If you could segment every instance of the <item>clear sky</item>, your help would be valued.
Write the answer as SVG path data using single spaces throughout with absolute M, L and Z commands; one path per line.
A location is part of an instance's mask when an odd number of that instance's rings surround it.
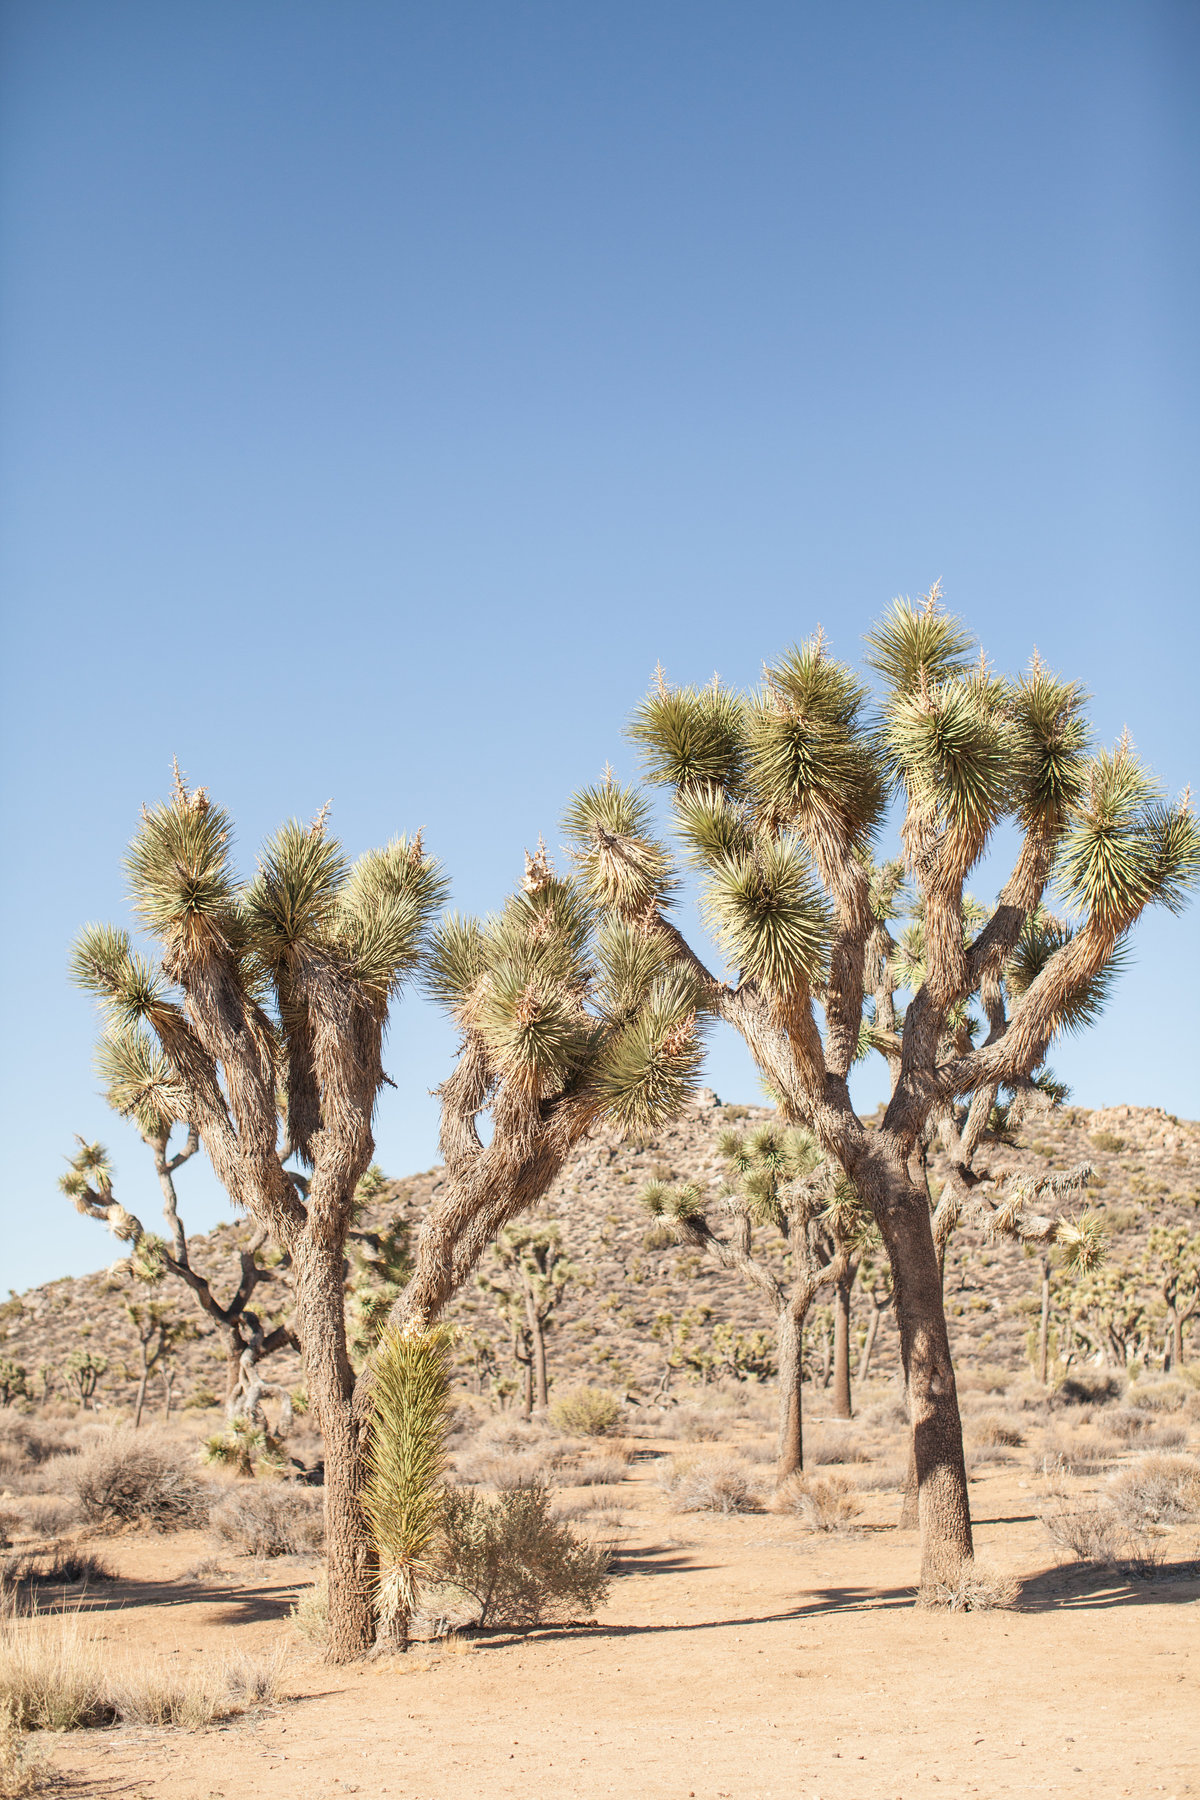
M 1155 0 L 839 4 L 562 0 L 10 0 L 2 9 L 1 158 L 5 820 L 4 1216 L 0 1286 L 96 1267 L 116 1252 L 54 1189 L 76 1131 L 111 1143 L 125 1202 L 153 1216 L 157 1194 L 136 1135 L 106 1112 L 90 1068 L 91 1006 L 66 984 L 67 943 L 85 919 L 124 917 L 120 857 L 142 802 L 164 794 L 172 754 L 236 816 L 243 856 L 282 819 L 334 801 L 333 819 L 353 852 L 422 823 L 467 909 L 498 904 L 540 829 L 553 846 L 564 798 L 605 763 L 634 772 L 622 725 L 659 658 L 671 679 L 755 680 L 762 661 L 821 622 L 846 655 L 887 600 L 938 578 L 1001 667 L 1020 668 L 1032 648 L 1089 686 L 1103 738 L 1124 726 L 1172 788 L 1197 776 L 1197 381 L 1200 11 Z M 1134 1101 L 1200 1115 L 1196 913 L 1149 920 L 1105 1024 L 1052 1057 L 1082 1104 Z M 408 999 L 395 1019 L 378 1134 L 380 1161 L 395 1174 L 436 1160 L 435 1086 L 450 1066 L 453 1035 L 426 1006 Z M 726 1099 L 757 1097 L 741 1047 L 720 1037 L 710 1079 Z M 222 1212 L 213 1177 L 194 1163 L 181 1184 L 197 1224 Z

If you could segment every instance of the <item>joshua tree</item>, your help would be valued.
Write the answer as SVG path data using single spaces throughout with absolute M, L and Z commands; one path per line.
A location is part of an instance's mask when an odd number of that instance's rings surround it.
M 549 1405 L 545 1335 L 558 1303 L 578 1272 L 563 1252 L 559 1227 L 555 1224 L 514 1224 L 504 1228 L 491 1249 L 502 1276 L 499 1280 L 482 1273 L 475 1278 L 481 1290 L 489 1296 L 512 1333 L 514 1358 L 524 1371 L 524 1416 L 530 1417 L 535 1405 L 542 1411 Z
M 7 1357 L 0 1357 L 0 1406 L 7 1408 L 13 1400 L 28 1395 L 27 1372 L 24 1366 Z
M 193 1266 L 187 1234 L 179 1213 L 174 1174 L 199 1149 L 199 1134 L 191 1129 L 182 1148 L 169 1156 L 169 1141 L 175 1122 L 156 1109 L 154 1097 L 169 1088 L 170 1066 L 145 1033 L 117 1028 L 101 1038 L 97 1059 L 110 1105 L 118 1112 L 129 1110 L 153 1155 L 163 1197 L 169 1240 L 146 1232 L 139 1218 L 124 1207 L 114 1193 L 112 1164 L 104 1146 L 83 1141 L 58 1185 L 82 1214 L 103 1221 L 116 1238 L 129 1244 L 131 1256 L 168 1270 L 188 1286 L 202 1312 L 214 1321 L 226 1345 L 227 1405 L 235 1414 L 259 1361 L 297 1341 L 288 1325 L 268 1320 L 250 1303 L 259 1285 L 272 1283 L 281 1272 L 266 1257 L 267 1233 L 262 1225 L 252 1225 L 246 1240 L 234 1247 L 238 1284 L 225 1302 L 220 1301 L 207 1278 Z
M 645 1135 L 679 1112 L 694 1084 L 703 1059 L 695 977 L 653 915 L 665 893 L 661 873 L 629 878 L 621 855 L 589 860 L 581 878 L 558 878 L 542 846 L 526 862 L 524 882 L 498 915 L 485 921 L 452 917 L 434 935 L 427 986 L 457 1022 L 463 1037 L 455 1070 L 440 1090 L 444 1182 L 419 1234 L 414 1275 L 392 1315 L 397 1329 L 426 1330 L 466 1280 L 503 1227 L 543 1196 L 575 1147 L 602 1121 Z M 581 831 L 607 808 L 607 788 L 577 796 L 569 815 Z M 485 1115 L 491 1128 L 485 1144 L 479 1130 Z
M 229 817 L 177 777 L 172 800 L 144 813 L 127 862 L 136 911 L 161 948 L 159 965 L 135 954 L 125 931 L 89 926 L 75 948 L 75 977 L 98 996 L 107 1012 L 109 1040 L 145 1075 L 129 1084 L 124 1110 L 145 1108 L 194 1128 L 228 1194 L 290 1259 L 308 1390 L 325 1446 L 330 1657 L 341 1662 L 366 1653 L 373 1639 L 376 1594 L 373 1552 L 362 1503 L 364 1441 L 370 1430 L 370 1399 L 359 1396 L 345 1338 L 345 1249 L 358 1183 L 373 1159 L 372 1118 L 383 1081 L 382 1041 L 391 1002 L 418 961 L 429 917 L 444 893 L 442 876 L 417 839 L 400 839 L 350 866 L 321 816 L 309 827 L 290 822 L 264 847 L 255 878 L 242 885 L 232 869 Z M 307 1174 L 286 1167 L 294 1154 Z
M 364 1504 L 379 1558 L 379 1648 L 406 1650 L 409 1622 L 421 1583 L 434 1574 L 438 1536 L 444 1509 L 445 1442 L 450 1410 L 449 1338 L 443 1328 L 424 1333 L 385 1331 L 373 1362 L 373 1402 L 378 1426 L 370 1438 Z
M 1148 1275 L 1156 1282 L 1166 1310 L 1170 1345 L 1165 1361 L 1167 1367 L 1182 1368 L 1184 1364 L 1184 1334 L 1186 1325 L 1200 1310 L 1200 1240 L 1186 1225 L 1155 1227 L 1150 1233 L 1147 1251 Z
M 108 1370 L 108 1358 L 86 1349 L 71 1351 L 62 1367 L 62 1374 L 67 1385 L 75 1390 L 84 1409 L 91 1406 L 100 1380 Z
M 942 609 L 936 587 L 922 606 L 898 600 L 869 637 L 867 662 L 883 682 L 878 704 L 818 634 L 767 669 L 758 693 L 668 687 L 660 675 L 633 721 L 650 780 L 669 788 L 686 852 L 700 874 L 707 917 L 734 980 L 712 973 L 670 925 L 663 908 L 672 869 L 637 793 L 609 786 L 607 814 L 579 832 L 579 854 L 649 877 L 645 910 L 690 961 L 709 1008 L 740 1031 L 788 1122 L 803 1122 L 873 1210 L 892 1268 L 920 1496 L 923 1598 L 957 1579 L 972 1547 L 962 1436 L 921 1152 L 938 1118 L 960 1104 L 989 1116 L 996 1092 L 1034 1081 L 1055 1033 L 1075 1020 L 1147 905 L 1181 908 L 1200 868 L 1200 840 L 1186 800 L 1171 806 L 1124 738 L 1114 751 L 1089 755 L 1083 691 L 1034 660 L 1022 678 L 1006 680 L 970 657 L 969 633 Z M 922 979 L 899 1020 L 888 984 L 871 991 L 880 962 L 871 859 L 891 793 L 902 800 L 902 863 L 922 911 Z M 1054 881 L 1074 918 L 1010 1008 L 994 1009 L 997 986 Z M 1020 840 L 1014 866 L 986 923 L 964 939 L 964 883 L 1006 821 Z M 880 1044 L 895 1062 L 892 1092 L 879 1129 L 868 1129 L 851 1104 L 847 1077 L 864 1041 Z M 983 1043 L 964 1041 L 954 1022 L 977 996 L 989 1026 Z
M 679 1241 L 694 1246 L 743 1278 L 767 1303 L 775 1325 L 779 1388 L 777 1479 L 781 1482 L 803 1467 L 802 1388 L 802 1348 L 805 1319 L 819 1288 L 844 1281 L 861 1250 L 862 1214 L 846 1176 L 833 1170 L 808 1131 L 764 1125 L 746 1136 L 730 1130 L 722 1133 L 718 1147 L 730 1174 L 718 1201 L 728 1225 L 723 1233 L 708 1217 L 711 1200 L 695 1182 L 673 1187 L 656 1180 L 642 1189 L 641 1200 L 650 1213 L 673 1230 Z M 771 1251 L 781 1238 L 791 1261 L 787 1279 L 771 1266 Z M 849 1415 L 848 1333 L 840 1335 L 845 1416 Z

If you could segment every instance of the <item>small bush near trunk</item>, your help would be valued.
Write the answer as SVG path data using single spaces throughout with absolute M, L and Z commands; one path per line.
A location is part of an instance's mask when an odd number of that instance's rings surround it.
M 545 1487 L 501 1492 L 492 1501 L 465 1489 L 449 1489 L 444 1504 L 436 1582 L 459 1591 L 478 1606 L 475 1625 L 525 1628 L 576 1613 L 591 1614 L 608 1594 L 608 1548 L 585 1543 L 552 1515 Z
M 1120 1555 L 1125 1543 L 1125 1535 L 1112 1508 L 1091 1503 L 1081 1504 L 1059 1497 L 1041 1512 L 1042 1521 L 1054 1545 L 1082 1562 L 1104 1565 L 1114 1562 Z
M 787 1479 L 778 1489 L 771 1502 L 772 1510 L 799 1515 L 816 1530 L 822 1532 L 836 1532 L 851 1529 L 862 1509 L 855 1487 L 846 1476 L 838 1474 L 816 1477 L 803 1473 L 797 1473 Z
M 146 1522 L 162 1530 L 186 1529 L 206 1522 L 211 1499 L 208 1488 L 196 1477 L 185 1455 L 148 1433 L 120 1427 L 72 1460 L 71 1483 L 86 1521 L 96 1526 Z
M 550 1407 L 550 1417 L 555 1426 L 565 1432 L 586 1436 L 604 1436 L 613 1431 L 620 1422 L 622 1409 L 620 1399 L 609 1391 L 591 1387 L 578 1387 L 556 1396 Z
M 753 1485 L 746 1467 L 733 1459 L 706 1460 L 682 1457 L 661 1459 L 658 1468 L 658 1481 L 673 1503 L 675 1510 L 682 1512 L 708 1511 L 727 1514 L 741 1513 L 756 1510 L 761 1503 L 761 1497 Z
M 217 1538 L 244 1554 L 262 1557 L 318 1552 L 324 1540 L 323 1502 L 307 1490 L 288 1486 L 257 1483 L 233 1489 L 212 1511 L 210 1525 Z
M 1020 1583 L 1016 1578 L 991 1571 L 978 1564 L 968 1564 L 954 1582 L 937 1584 L 932 1600 L 926 1601 L 925 1605 L 953 1612 L 969 1611 L 1007 1610 L 1014 1606 L 1020 1592 Z

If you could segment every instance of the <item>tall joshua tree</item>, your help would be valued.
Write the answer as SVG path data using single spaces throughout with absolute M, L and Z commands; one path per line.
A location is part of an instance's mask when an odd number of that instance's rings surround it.
M 1051 673 L 1036 657 L 1021 677 L 1007 680 L 972 658 L 970 634 L 942 608 L 936 588 L 921 606 L 898 600 L 868 637 L 867 665 L 881 680 L 877 699 L 817 634 L 766 669 L 758 692 L 669 687 L 660 675 L 632 722 L 650 780 L 668 789 L 687 856 L 699 874 L 706 916 L 733 980 L 711 971 L 648 895 L 646 907 L 691 965 L 710 1009 L 739 1030 L 789 1122 L 803 1122 L 872 1209 L 892 1265 L 919 1491 L 923 1598 L 957 1578 L 973 1551 L 961 1431 L 921 1149 L 935 1114 L 998 1088 L 1031 1081 L 1079 1000 L 1109 967 L 1147 905 L 1179 910 L 1200 869 L 1200 840 L 1186 799 L 1170 805 L 1125 738 L 1113 751 L 1090 752 L 1082 688 Z M 886 1030 L 890 994 L 870 992 L 875 931 L 871 862 L 891 795 L 900 800 L 902 866 L 920 898 L 924 973 L 896 1029 L 894 1086 L 879 1129 L 868 1130 L 851 1103 L 847 1078 L 868 1026 Z M 990 1019 L 988 997 L 1053 883 L 1073 920 L 1038 972 L 978 1046 L 946 1032 L 956 1010 L 975 999 Z M 668 884 L 672 867 L 635 791 L 610 789 L 609 822 L 595 817 L 582 849 Z M 996 906 L 978 932 L 964 935 L 964 884 L 1003 823 L 1016 828 L 1019 849 Z
M 543 1411 L 548 1405 L 546 1333 L 557 1305 L 578 1273 L 565 1254 L 556 1223 L 516 1223 L 507 1226 L 495 1241 L 492 1253 L 499 1270 L 497 1277 L 482 1273 L 475 1277 L 479 1286 L 492 1300 L 512 1334 L 515 1358 L 524 1371 L 524 1415 L 530 1417 L 535 1405 Z
M 803 1467 L 802 1356 L 804 1325 L 813 1300 L 823 1286 L 843 1282 L 861 1254 L 862 1222 L 857 1200 L 841 1171 L 833 1169 L 808 1131 L 765 1125 L 746 1135 L 731 1131 L 722 1132 L 718 1147 L 729 1174 L 719 1198 L 718 1223 L 711 1218 L 712 1200 L 695 1182 L 672 1186 L 654 1180 L 639 1196 L 649 1212 L 671 1228 L 679 1242 L 692 1245 L 743 1278 L 764 1300 L 775 1323 L 779 1394 L 777 1478 L 780 1482 Z M 771 1238 L 784 1240 L 791 1268 L 787 1276 L 773 1265 Z M 848 1337 L 840 1344 L 847 1417 L 849 1410 Z
M 1182 1368 L 1184 1363 L 1184 1335 L 1186 1326 L 1200 1310 L 1200 1242 L 1194 1232 L 1182 1225 L 1155 1227 L 1150 1234 L 1146 1258 L 1149 1278 L 1157 1286 L 1167 1313 L 1168 1348 L 1165 1360 L 1168 1367 Z
M 309 828 L 292 821 L 264 846 L 255 878 L 241 883 L 232 867 L 231 820 L 200 790 L 190 791 L 178 776 L 171 801 L 145 812 L 127 860 L 134 907 L 161 952 L 157 964 L 135 952 L 125 931 L 102 925 L 86 928 L 75 947 L 74 974 L 102 1003 L 114 1041 L 140 1044 L 147 1075 L 127 1094 L 127 1111 L 142 1105 L 195 1128 L 226 1191 L 291 1259 L 297 1324 L 311 1401 L 325 1444 L 330 1656 L 340 1662 L 367 1652 L 373 1639 L 376 1596 L 374 1556 L 362 1500 L 369 1406 L 355 1410 L 355 1378 L 345 1338 L 345 1242 L 353 1218 L 357 1185 L 372 1160 L 372 1116 L 383 1081 L 382 1042 L 391 1003 L 418 962 L 431 913 L 443 898 L 444 880 L 419 839 L 400 839 L 349 864 L 321 815 Z M 294 1153 L 306 1175 L 285 1166 Z
M 434 934 L 427 985 L 461 1029 L 461 1044 L 455 1069 L 440 1091 L 444 1182 L 419 1234 L 413 1276 L 395 1309 L 392 1322 L 397 1330 L 427 1331 L 504 1227 L 543 1196 L 575 1147 L 602 1121 L 632 1131 L 649 1132 L 679 1112 L 693 1088 L 702 1064 L 702 1005 L 692 967 L 653 916 L 666 891 L 650 874 L 628 884 L 622 863 L 614 864 L 610 886 L 593 868 L 573 877 L 558 877 L 543 847 L 527 859 L 524 881 L 499 914 L 484 921 L 452 917 Z M 593 791 L 573 801 L 571 819 L 588 818 L 607 802 Z M 491 1127 L 485 1143 L 479 1124 L 486 1117 Z

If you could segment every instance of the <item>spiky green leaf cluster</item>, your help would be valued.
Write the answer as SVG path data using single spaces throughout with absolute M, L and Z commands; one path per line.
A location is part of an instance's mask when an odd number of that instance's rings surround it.
M 766 671 L 765 688 L 750 710 L 748 725 L 748 780 L 758 815 L 812 834 L 832 826 L 853 843 L 864 845 L 878 822 L 885 796 L 877 760 L 863 716 L 868 692 L 847 667 L 827 654 L 820 634 L 795 647 Z
M 644 1185 L 639 1195 L 640 1202 L 651 1215 L 667 1223 L 685 1226 L 690 1222 L 701 1223 L 704 1219 L 707 1208 L 705 1196 L 699 1185 L 693 1182 L 670 1184 L 655 1180 Z
M 1109 1235 L 1101 1215 L 1090 1209 L 1072 1219 L 1063 1219 L 1058 1222 L 1053 1236 L 1063 1266 L 1080 1275 L 1089 1274 L 1101 1267 L 1107 1256 L 1109 1245 Z
M 125 1024 L 114 1024 L 102 1035 L 97 1046 L 95 1067 L 104 1086 L 107 1103 L 120 1115 L 133 1117 L 146 1140 L 166 1139 L 173 1124 L 186 1116 L 182 1092 L 155 1040 L 145 1030 Z
M 735 793 L 740 789 L 745 761 L 745 701 L 716 680 L 703 690 L 691 687 L 669 688 L 660 680 L 635 711 L 628 734 L 643 750 L 648 780 L 683 791 L 715 786 Z
M 1019 999 L 1074 937 L 1074 929 L 1042 907 L 1027 919 L 1012 953 L 1004 965 L 1003 978 L 1006 990 L 1013 999 Z M 1056 1031 L 1077 1032 L 1089 1028 L 1099 1020 L 1111 996 L 1114 986 L 1128 964 L 1130 953 L 1127 941 L 1117 941 L 1106 964 L 1086 982 L 1075 985 L 1066 995 L 1057 1012 L 1055 1027 Z
M 596 786 L 582 789 L 571 798 L 563 818 L 563 827 L 584 893 L 593 905 L 629 917 L 643 914 L 650 908 L 668 905 L 674 889 L 670 856 L 653 834 L 649 804 L 641 794 L 610 779 Z
M 787 996 L 810 990 L 825 980 L 832 920 L 829 904 L 811 875 L 802 844 L 789 834 L 759 845 L 753 853 L 713 870 L 702 901 L 705 917 L 730 965 L 774 995 Z
M 699 1079 L 703 1064 L 703 1040 L 694 984 L 685 974 L 672 974 L 655 981 L 635 1016 L 608 1039 L 599 1058 L 594 1078 L 599 1110 L 610 1122 L 629 1133 L 656 1130 L 679 1112 Z
M 921 608 L 915 607 L 907 598 L 894 600 L 888 612 L 867 636 L 866 665 L 881 675 L 890 690 L 904 696 L 924 684 L 933 686 L 965 672 L 975 640 L 962 623 L 939 607 L 936 587 Z
M 231 863 L 232 825 L 227 813 L 209 802 L 203 789 L 189 793 L 179 783 L 173 800 L 145 811 L 126 860 L 134 907 L 156 936 L 192 943 L 211 937 L 231 945 L 238 940 L 238 893 Z
M 1118 934 L 1128 929 L 1147 905 L 1158 904 L 1179 912 L 1200 877 L 1200 835 L 1186 800 L 1172 807 L 1164 803 L 1161 787 L 1139 761 L 1125 742 L 1114 752 L 1101 751 L 1092 761 L 1062 849 L 1058 870 L 1059 886 L 1064 898 L 1103 931 Z

